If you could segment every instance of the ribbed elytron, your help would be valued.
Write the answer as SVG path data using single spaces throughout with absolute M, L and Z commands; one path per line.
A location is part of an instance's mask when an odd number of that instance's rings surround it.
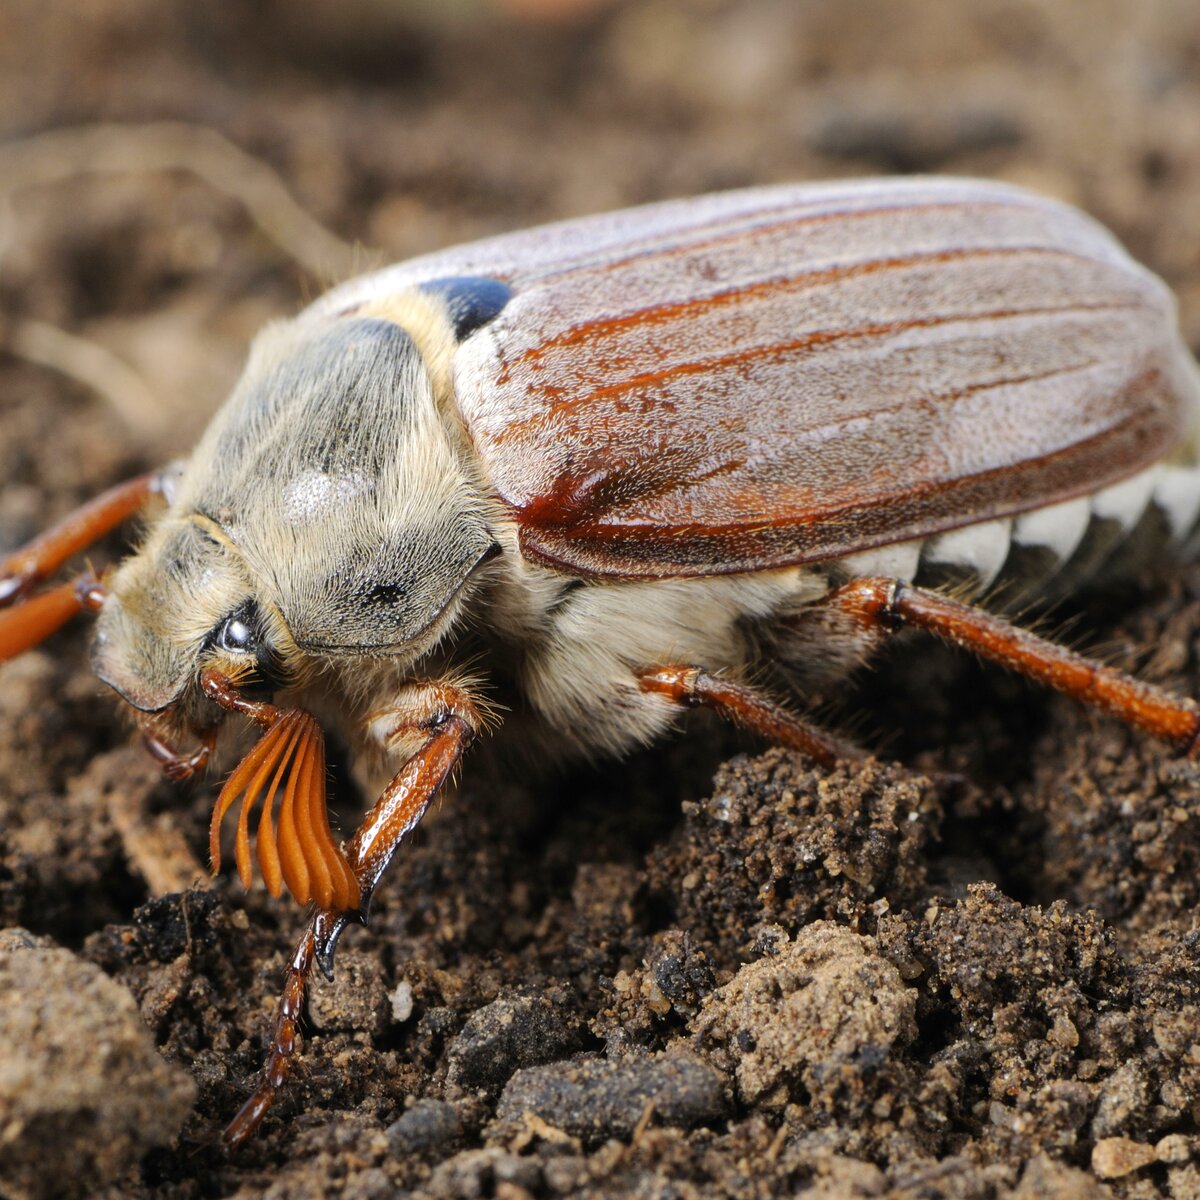
M 918 627 L 1091 703 L 1191 753 L 1200 727 L 1198 707 L 1066 651 L 966 601 L 1001 583 L 1006 597 L 1045 595 L 1086 581 L 1134 529 L 1144 552 L 1184 546 L 1200 513 L 1197 368 L 1179 336 L 1171 294 L 1097 225 L 1073 209 L 1007 186 L 967 180 L 922 179 L 764 188 L 657 205 L 535 229 L 433 254 L 352 281 L 256 338 L 243 377 L 189 458 L 110 490 L 0 565 L 0 658 L 21 653 L 82 609 L 97 611 L 93 668 L 134 711 L 149 748 L 173 777 L 203 765 L 228 712 L 246 715 L 263 734 L 226 781 L 212 812 L 212 859 L 219 866 L 222 818 L 240 800 L 233 854 L 243 881 L 252 879 L 250 812 L 258 806 L 254 855 L 267 886 L 313 908 L 290 967 L 260 1084 L 225 1133 L 232 1145 L 250 1135 L 284 1084 L 312 962 L 330 972 L 339 933 L 364 913 L 387 864 L 481 728 L 490 696 L 521 714 L 520 735 L 551 755 L 619 753 L 662 734 L 688 706 L 702 705 L 825 764 L 858 752 L 744 682 L 750 672 L 827 685 L 901 627 Z M 323 728 L 333 723 L 381 790 L 358 830 L 339 843 L 327 822 Z M 39 590 L 70 557 L 143 508 L 150 520 L 141 547 L 112 571 Z

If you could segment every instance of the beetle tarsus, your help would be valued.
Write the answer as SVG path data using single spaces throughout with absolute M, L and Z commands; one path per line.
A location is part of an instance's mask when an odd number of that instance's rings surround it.
M 267 1056 L 258 1085 L 223 1131 L 222 1140 L 229 1149 L 236 1149 L 258 1128 L 285 1082 L 298 1046 L 297 1033 L 315 950 L 318 933 L 323 918 L 328 918 L 329 914 L 317 913 L 311 917 L 292 957 L 283 991 L 276 1009 Z

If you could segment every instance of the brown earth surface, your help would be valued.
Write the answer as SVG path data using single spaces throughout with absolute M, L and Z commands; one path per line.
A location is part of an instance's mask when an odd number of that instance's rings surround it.
M 879 761 L 827 771 L 701 725 L 650 753 L 536 788 L 472 772 L 396 862 L 378 894 L 371 929 L 346 934 L 336 980 L 311 997 L 297 1074 L 256 1139 L 231 1157 L 214 1140 L 258 1070 L 264 1033 L 301 913 L 227 877 L 188 887 L 204 855 L 212 781 L 179 789 L 160 778 L 87 668 L 82 627 L 0 670 L 0 927 L 0 1103 L 0 1195 L 147 1197 L 625 1196 L 1200 1197 L 1199 781 L 1196 768 L 1145 738 L 954 654 L 909 642 L 827 704 L 831 719 L 881 751 Z M 106 484 L 184 451 L 233 380 L 253 330 L 360 267 L 541 220 L 742 184 L 902 170 L 985 174 L 1033 185 L 1087 207 L 1177 289 L 1188 341 L 1200 347 L 1200 10 L 1193 0 L 675 0 L 590 4 L 276 0 L 216 6 L 173 0 L 95 0 L 83 6 L 8 0 L 0 15 L 0 548 L 11 548 Z M 1166 685 L 1200 696 L 1200 570 L 1164 568 L 1056 613 L 1073 640 Z M 345 829 L 362 805 L 343 781 L 338 808 Z

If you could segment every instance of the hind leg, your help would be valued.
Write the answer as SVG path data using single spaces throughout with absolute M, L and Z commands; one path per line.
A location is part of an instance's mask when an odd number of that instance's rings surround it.
M 838 589 L 820 603 L 858 625 L 866 638 L 881 639 L 903 628 L 920 629 L 1098 709 L 1175 746 L 1183 753 L 1194 754 L 1200 732 L 1200 707 L 1190 699 L 1174 697 L 1162 689 L 1105 666 L 976 607 L 895 579 L 859 579 Z

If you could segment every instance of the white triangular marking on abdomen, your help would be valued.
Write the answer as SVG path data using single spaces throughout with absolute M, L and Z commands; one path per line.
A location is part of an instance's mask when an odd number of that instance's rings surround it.
M 935 536 L 926 541 L 921 557 L 923 564 L 969 570 L 976 575 L 980 589 L 988 587 L 1001 570 L 1008 555 L 1011 543 L 1012 521 L 1005 518 L 968 526 Z
M 1066 561 L 1080 544 L 1092 518 L 1091 503 L 1089 497 L 1082 497 L 1020 515 L 1014 522 L 1012 540 L 1022 546 L 1043 547 L 1052 552 L 1060 563 Z
M 881 547 L 842 558 L 841 563 L 852 578 L 888 578 L 911 582 L 914 578 L 919 564 L 923 540 L 914 540 Z
M 1161 469 L 1160 476 L 1154 488 L 1153 497 L 1154 503 L 1166 516 L 1173 541 L 1182 541 L 1195 528 L 1200 512 L 1200 467 L 1184 467 L 1166 466 Z
M 1113 520 L 1119 522 L 1125 531 L 1129 532 L 1141 518 L 1161 477 L 1162 467 L 1156 466 L 1096 493 L 1091 500 L 1092 513 L 1098 519 Z

